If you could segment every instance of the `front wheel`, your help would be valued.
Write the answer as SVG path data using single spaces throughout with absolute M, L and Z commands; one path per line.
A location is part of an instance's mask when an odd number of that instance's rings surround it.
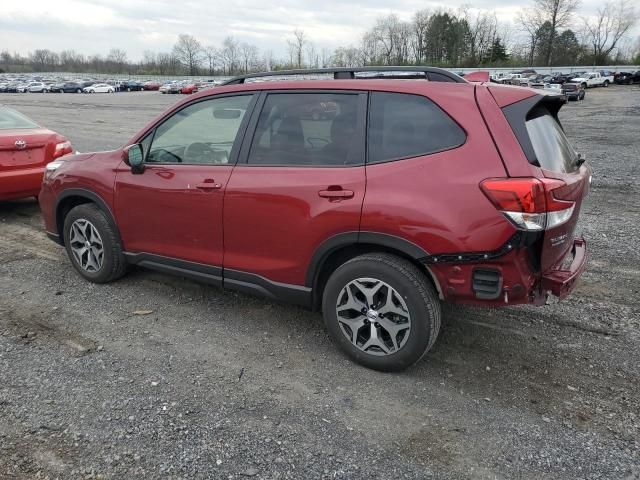
M 607 80 L 605 80 L 604 83 L 604 87 L 608 87 L 610 82 Z
M 83 204 L 72 208 L 65 218 L 63 232 L 66 250 L 72 264 L 81 276 L 94 283 L 107 283 L 115 280 L 126 274 L 126 260 L 123 253 L 118 234 L 105 213 L 94 204 Z
M 342 350 L 353 360 L 369 368 L 382 371 L 397 371 L 405 369 L 420 360 L 433 345 L 440 329 L 440 304 L 434 288 L 424 273 L 408 261 L 390 254 L 365 254 L 348 261 L 338 268 L 328 280 L 323 296 L 323 315 L 327 329 Z

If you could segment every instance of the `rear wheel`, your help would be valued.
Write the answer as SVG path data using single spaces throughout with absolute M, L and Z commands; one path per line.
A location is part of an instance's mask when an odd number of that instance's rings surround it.
M 406 260 L 390 254 L 367 254 L 355 258 L 340 266 L 329 278 L 323 296 L 323 316 L 328 330 L 341 349 L 353 360 L 369 368 L 384 371 L 400 371 L 419 361 L 435 342 L 440 328 L 440 304 L 433 287 L 422 271 Z
M 78 88 L 76 91 L 76 93 L 82 93 L 82 90 Z
M 107 215 L 94 204 L 82 204 L 72 209 L 65 218 L 63 232 L 67 253 L 74 267 L 83 278 L 95 283 L 107 283 L 115 280 L 126 274 L 126 262 L 117 233 L 110 223 Z

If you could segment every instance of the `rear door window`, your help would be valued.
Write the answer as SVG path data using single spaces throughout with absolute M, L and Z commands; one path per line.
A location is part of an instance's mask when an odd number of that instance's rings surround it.
M 340 93 L 318 92 L 316 93 L 272 93 L 268 94 L 258 120 L 248 156 L 248 164 L 253 165 L 288 166 L 346 166 L 364 164 L 364 120 L 359 108 L 360 98 L 359 93 Z
M 368 163 L 377 163 L 425 155 L 455 148 L 463 144 L 466 139 L 465 133 L 460 126 L 451 119 L 443 110 L 430 100 L 422 96 L 409 94 L 373 92 L 370 99 L 368 142 Z
M 536 107 L 527 115 L 526 126 L 527 132 L 540 167 L 547 170 L 558 172 L 569 173 L 579 170 L 577 154 L 569 142 L 558 120 L 544 107 Z

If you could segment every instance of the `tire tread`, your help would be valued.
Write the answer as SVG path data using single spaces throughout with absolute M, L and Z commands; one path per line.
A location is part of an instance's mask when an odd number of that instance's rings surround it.
M 77 206 L 70 210 L 65 218 L 64 226 L 65 230 L 62 234 L 66 235 L 68 228 L 68 219 L 86 218 L 91 221 L 96 223 L 100 234 L 103 238 L 103 244 L 105 248 L 109 247 L 111 260 L 108 272 L 94 278 L 83 275 L 84 278 L 95 283 L 108 283 L 116 280 L 124 276 L 127 270 L 127 262 L 124 256 L 118 232 L 112 227 L 105 213 L 96 205 L 92 203 L 85 203 Z M 65 245 L 67 243 L 65 238 Z

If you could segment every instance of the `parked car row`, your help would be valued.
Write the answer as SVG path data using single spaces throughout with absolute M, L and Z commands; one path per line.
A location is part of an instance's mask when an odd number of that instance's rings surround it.
M 497 83 L 543 89 L 555 89 L 562 92 L 567 100 L 584 100 L 586 93 L 586 89 L 599 86 L 606 87 L 614 83 L 622 85 L 629 85 L 635 83 L 640 83 L 640 71 L 630 72 L 612 72 L 607 70 L 574 72 L 570 73 L 554 72 L 547 74 L 540 74 L 531 69 L 508 73 L 498 73 L 491 75 L 491 81 Z
M 548 84 L 562 84 L 570 82 L 580 84 L 583 88 L 587 88 L 599 86 L 607 87 L 614 82 L 617 74 L 613 72 L 604 70 L 596 71 L 587 71 L 567 73 L 556 72 L 549 74 L 540 74 L 533 70 L 524 70 L 507 74 L 499 73 L 492 76 L 493 81 L 500 83 L 521 86 L 532 86 Z
M 211 88 L 217 85 L 216 81 L 210 80 L 202 81 L 197 82 L 189 81 L 170 81 L 161 85 L 158 89 L 162 94 L 190 94 Z
M 149 81 L 144 83 L 133 80 L 122 80 L 110 79 L 102 80 L 92 79 L 44 78 L 36 76 L 13 75 L 9 74 L 7 75 L 0 75 L 0 93 L 105 93 L 126 92 L 148 90 L 158 90 L 162 84 L 154 81 Z
M 210 88 L 218 84 L 213 80 L 205 80 L 195 81 L 191 80 L 169 81 L 162 83 L 155 81 L 140 82 L 133 80 L 117 80 L 109 79 L 100 81 L 92 79 L 73 80 L 67 79 L 50 79 L 33 77 L 13 76 L 0 76 L 0 93 L 107 93 L 141 91 L 158 91 L 162 93 L 183 94 L 190 94 Z

